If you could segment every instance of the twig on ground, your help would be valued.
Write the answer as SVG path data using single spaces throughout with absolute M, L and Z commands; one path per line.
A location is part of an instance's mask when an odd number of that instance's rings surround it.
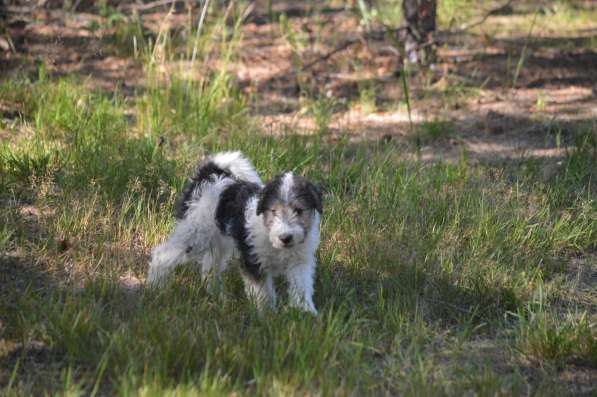
M 326 53 L 302 67 L 303 71 L 307 70 L 311 68 L 319 63 L 327 60 L 337 53 L 338 53 L 357 43 L 362 40 L 359 38 L 356 38 L 347 40 L 332 50 Z
M 187 1 L 182 0 L 159 0 L 150 3 L 138 4 L 132 4 L 122 5 L 123 9 L 128 9 L 138 11 L 146 11 L 155 8 L 179 2 L 184 3 Z
M 380 34 L 385 33 L 382 31 L 373 31 L 366 33 L 366 35 L 351 39 L 345 41 L 333 49 L 322 55 L 316 59 L 305 65 L 302 68 L 303 71 L 311 68 L 319 63 L 327 60 L 336 54 L 342 51 L 359 42 L 365 42 L 368 38 L 379 39 Z M 391 31 L 396 32 L 407 28 L 405 27 L 399 27 L 397 28 L 387 28 Z
M 340 52 L 361 41 L 363 38 L 352 38 L 354 39 L 349 39 L 343 42 L 335 48 L 320 56 L 316 59 L 305 65 L 299 69 L 303 72 L 310 69 L 316 65 L 327 60 L 336 54 Z M 295 67 L 291 67 L 268 80 L 269 82 L 281 80 L 293 75 L 297 71 Z
M 406 25 L 402 25 L 397 27 L 393 27 L 386 25 L 388 24 L 383 24 L 384 29 L 385 27 L 385 32 L 396 33 L 397 33 L 404 30 L 408 30 L 410 26 Z
M 325 53 L 302 67 L 301 70 L 304 71 L 308 70 L 320 63 L 326 61 L 338 53 L 343 51 L 360 42 L 366 42 L 367 39 L 379 39 L 379 36 L 387 32 L 384 31 L 371 31 L 363 35 L 352 39 L 348 39 L 341 43 L 331 50 Z M 295 68 L 292 68 L 280 74 L 271 80 L 278 80 L 286 77 L 296 72 Z M 400 27 L 396 28 L 389 28 L 390 30 L 396 32 L 407 28 L 405 27 Z M 391 52 L 398 53 L 398 51 L 393 47 Z
M 461 25 L 458 30 L 451 32 L 454 33 L 462 33 L 472 28 L 480 25 L 484 23 L 488 18 L 496 13 L 504 10 L 508 8 L 515 0 L 509 0 L 504 4 L 488 11 L 477 21 L 466 24 Z

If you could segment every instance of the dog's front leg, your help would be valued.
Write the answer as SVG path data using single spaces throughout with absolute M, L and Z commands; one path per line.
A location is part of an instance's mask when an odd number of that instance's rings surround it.
M 273 286 L 273 282 L 272 275 L 268 273 L 263 275 L 258 279 L 252 275 L 245 272 L 246 271 L 241 271 L 241 275 L 244 283 L 245 291 L 247 296 L 257 307 L 261 314 L 266 308 L 274 309 L 276 300 L 276 295 Z
M 315 260 L 313 257 L 308 263 L 291 266 L 288 269 L 285 273 L 289 286 L 289 294 L 290 304 L 303 310 L 312 313 L 314 316 L 318 314 L 312 299 L 313 295 L 313 290 L 315 267 Z

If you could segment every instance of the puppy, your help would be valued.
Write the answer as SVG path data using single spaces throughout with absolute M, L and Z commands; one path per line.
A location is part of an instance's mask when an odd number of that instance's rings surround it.
M 195 174 L 187 183 L 175 208 L 176 226 L 169 239 L 153 249 L 149 266 L 148 283 L 153 286 L 160 286 L 175 267 L 184 262 L 194 262 L 200 266 L 202 279 L 212 288 L 214 282 L 218 284 L 232 256 L 240 256 L 241 274 L 247 295 L 261 311 L 264 307 L 274 307 L 277 297 L 272 283 L 275 276 L 284 276 L 288 282 L 290 304 L 316 315 L 317 311 L 312 300 L 314 276 L 316 265 L 315 253 L 319 243 L 319 228 L 322 211 L 322 193 L 317 186 L 301 177 L 290 172 L 277 176 L 264 185 L 251 163 L 239 152 L 225 152 L 209 157 L 198 168 Z

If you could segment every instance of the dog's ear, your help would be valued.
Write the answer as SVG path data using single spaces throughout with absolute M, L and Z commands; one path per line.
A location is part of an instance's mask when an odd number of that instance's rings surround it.
M 304 189 L 304 195 L 311 207 L 315 209 L 321 214 L 323 213 L 323 194 L 322 190 L 320 186 L 314 183 L 306 181 Z
M 281 182 L 281 177 L 278 176 L 266 184 L 260 192 L 258 200 L 256 213 L 259 215 L 263 214 L 271 205 L 278 192 Z
M 319 185 L 309 182 L 308 183 L 308 187 L 313 197 L 315 205 L 314 206 L 317 211 L 321 214 L 323 213 L 323 193 L 321 188 Z

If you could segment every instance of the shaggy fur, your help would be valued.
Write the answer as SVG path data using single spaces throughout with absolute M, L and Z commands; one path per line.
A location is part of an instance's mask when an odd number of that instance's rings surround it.
M 315 266 L 315 252 L 319 243 L 319 226 L 322 209 L 322 193 L 318 187 L 301 177 L 290 172 L 278 176 L 264 185 L 251 163 L 238 152 L 225 152 L 209 158 L 201 164 L 195 174 L 187 183 L 175 207 L 176 227 L 168 240 L 155 248 L 152 252 L 148 275 L 148 283 L 153 286 L 160 286 L 175 267 L 184 262 L 194 262 L 200 265 L 202 277 L 210 286 L 219 282 L 222 272 L 226 270 L 229 261 L 235 254 L 241 258 L 241 272 L 247 295 L 261 308 L 275 305 L 276 295 L 273 285 L 273 277 L 281 275 L 288 280 L 290 303 L 314 314 L 318 313 L 312 301 Z

